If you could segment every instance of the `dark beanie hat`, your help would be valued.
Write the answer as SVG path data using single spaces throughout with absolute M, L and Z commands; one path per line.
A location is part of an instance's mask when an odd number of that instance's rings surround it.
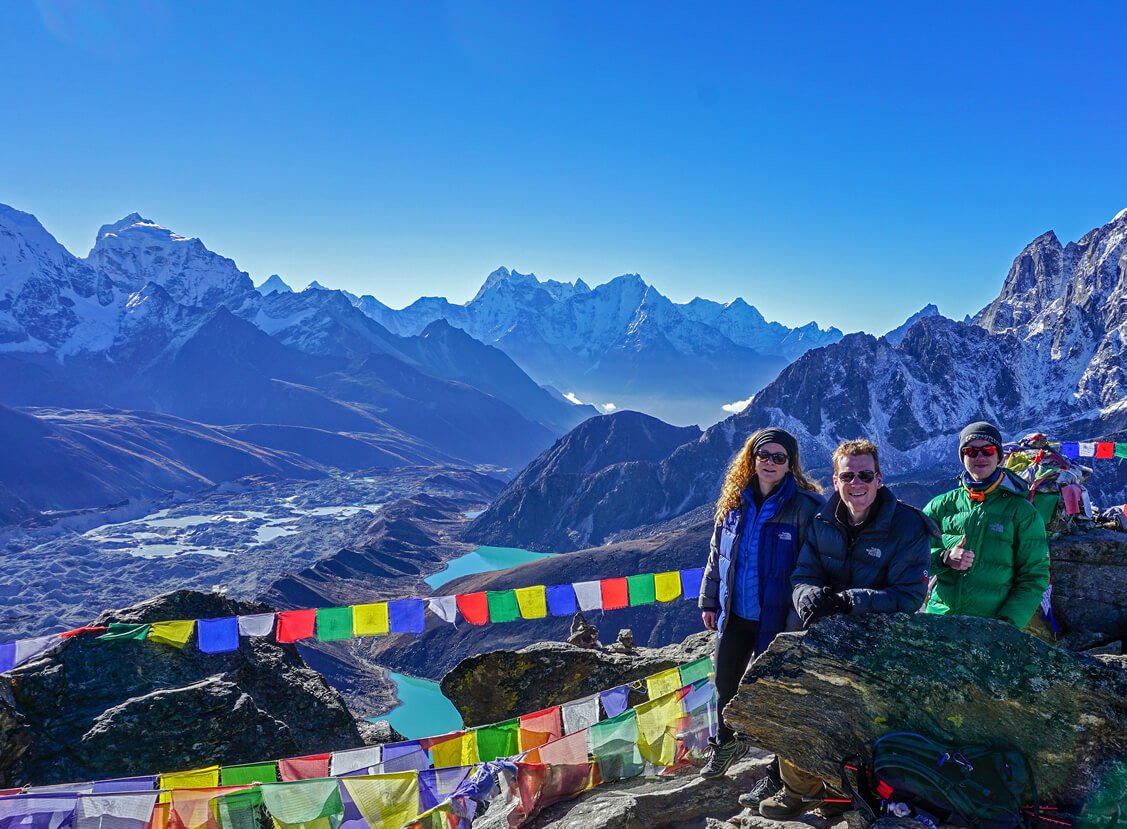
M 987 441 L 1001 450 L 1003 446 L 1001 433 L 995 426 L 987 422 L 982 421 L 968 424 L 960 433 L 959 440 L 959 452 L 971 441 L 978 440 Z
M 794 459 L 798 453 L 797 439 L 791 434 L 781 428 L 771 427 L 763 430 L 757 438 L 752 447 L 753 454 L 767 444 L 776 443 L 784 447 L 790 459 Z

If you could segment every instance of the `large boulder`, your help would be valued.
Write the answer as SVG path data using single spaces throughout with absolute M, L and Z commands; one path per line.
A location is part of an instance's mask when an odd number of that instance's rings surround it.
M 57 649 L 0 677 L 0 787 L 84 780 L 196 768 L 216 763 L 231 764 L 355 747 L 376 735 L 368 728 L 362 733 L 339 694 L 316 672 L 307 667 L 293 645 L 278 645 L 263 638 L 241 638 L 237 652 L 205 655 L 191 642 L 181 649 L 147 640 L 97 641 L 91 633 L 64 639 Z M 180 619 L 212 618 L 271 611 L 266 605 L 232 601 L 218 594 L 176 591 L 119 611 L 106 611 L 95 623 L 123 622 L 142 623 Z
M 944 741 L 967 743 L 1003 739 L 1019 746 L 1032 761 L 1043 798 L 1082 802 L 1127 772 L 1127 666 L 1123 657 L 1089 657 L 1044 642 L 1000 621 L 966 617 L 898 614 L 827 618 L 802 633 L 782 634 L 749 669 L 734 700 L 725 709 L 725 718 L 760 747 L 777 752 L 812 772 L 836 778 L 838 759 L 861 750 L 866 742 L 890 731 L 911 730 Z
M 702 631 L 677 644 L 658 649 L 639 648 L 632 654 L 610 653 L 600 649 L 587 649 L 565 643 L 549 642 L 535 644 L 516 651 L 495 651 L 464 659 L 442 679 L 441 690 L 460 712 L 467 728 L 502 721 L 518 715 L 539 710 L 606 690 L 711 654 L 713 646 L 712 635 Z M 646 701 L 643 693 L 631 694 L 630 705 Z
M 1054 613 L 1063 631 L 1062 644 L 1077 650 L 1127 641 L 1127 535 L 1106 530 L 1064 536 L 1051 544 Z

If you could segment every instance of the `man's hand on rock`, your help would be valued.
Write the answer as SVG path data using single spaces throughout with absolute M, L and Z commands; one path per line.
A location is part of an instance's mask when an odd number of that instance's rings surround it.
M 797 610 L 804 627 L 808 627 L 818 619 L 836 612 L 835 608 L 834 592 L 824 586 L 817 589 L 805 592 L 799 600 Z
M 955 570 L 960 571 L 966 571 L 972 566 L 975 555 L 973 551 L 964 547 L 966 540 L 964 535 L 954 547 L 947 551 L 943 559 L 945 564 Z
M 831 613 L 841 614 L 846 615 L 850 613 L 854 605 L 854 601 L 851 595 L 847 592 L 832 593 L 832 597 L 833 609 Z

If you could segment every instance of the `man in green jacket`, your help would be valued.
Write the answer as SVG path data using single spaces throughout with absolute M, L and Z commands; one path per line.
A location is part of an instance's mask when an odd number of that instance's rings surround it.
M 926 608 L 929 613 L 967 615 L 1003 619 L 1023 630 L 1038 608 L 1050 579 L 1046 526 L 1027 497 L 1027 486 L 1019 477 L 1000 467 L 1002 444 L 1000 430 L 985 421 L 969 424 L 960 434 L 959 450 L 964 469 L 958 487 L 931 500 L 922 510 L 941 527 L 941 538 L 932 542 L 932 570 L 937 579 Z

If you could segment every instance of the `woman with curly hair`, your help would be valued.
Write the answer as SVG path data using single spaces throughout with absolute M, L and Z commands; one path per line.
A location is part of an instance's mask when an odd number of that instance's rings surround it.
M 807 478 L 801 466 L 797 441 L 789 432 L 779 428 L 762 428 L 750 436 L 729 466 L 717 505 L 714 526 L 699 602 L 705 628 L 719 632 L 715 657 L 715 681 L 721 715 L 717 735 L 712 741 L 710 755 L 700 774 L 707 778 L 722 776 L 733 763 L 745 755 L 748 748 L 723 721 L 722 710 L 733 697 L 752 658 L 763 651 L 780 631 L 802 629 L 791 603 L 791 577 L 808 525 L 823 503 L 821 486 Z

